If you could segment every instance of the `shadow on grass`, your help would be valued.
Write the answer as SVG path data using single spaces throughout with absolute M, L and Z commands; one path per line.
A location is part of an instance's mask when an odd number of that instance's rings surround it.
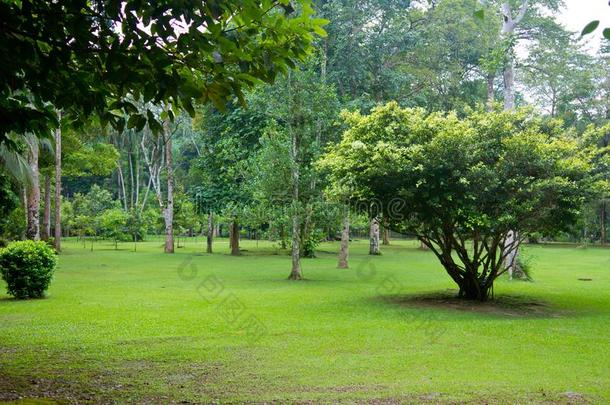
M 531 297 L 519 295 L 510 295 L 502 294 L 486 302 L 466 300 L 457 297 L 457 290 L 447 290 L 447 291 L 405 295 L 393 295 L 377 296 L 376 300 L 394 305 L 416 308 L 436 309 L 464 313 L 490 315 L 496 317 L 509 319 L 522 318 L 559 318 L 568 315 L 566 312 L 552 307 L 552 305 L 544 301 Z
M 7 295 L 3 296 L 0 296 L 0 305 L 2 304 L 17 303 L 27 303 L 40 302 L 45 301 L 50 299 L 50 295 L 45 295 L 41 297 L 29 298 L 18 298 Z

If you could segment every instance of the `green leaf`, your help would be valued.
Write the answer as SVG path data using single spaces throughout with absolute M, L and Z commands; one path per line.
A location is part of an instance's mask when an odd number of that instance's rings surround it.
M 603 31 L 603 35 L 606 39 L 610 39 L 610 28 L 605 28 Z
M 481 9 L 474 12 L 474 17 L 482 21 L 485 17 L 485 13 L 484 9 Z
M 313 28 L 314 32 L 321 37 L 323 37 L 323 38 L 327 37 L 327 32 L 321 27 L 317 25 L 314 25 Z
M 598 20 L 594 20 L 587 24 L 581 33 L 581 36 L 583 36 L 587 35 L 591 33 L 597 29 L 600 23 L 600 21 Z
M 134 128 L 138 131 L 142 130 L 142 129 L 146 124 L 147 121 L 145 117 L 139 114 L 135 114 L 130 116 L 128 121 L 127 122 L 127 128 L 131 129 Z

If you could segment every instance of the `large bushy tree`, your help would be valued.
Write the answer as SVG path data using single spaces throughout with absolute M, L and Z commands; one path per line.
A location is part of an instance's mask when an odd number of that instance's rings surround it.
M 393 229 L 414 234 L 435 254 L 449 275 L 459 287 L 459 296 L 468 299 L 487 300 L 495 279 L 506 271 L 502 261 L 517 247 L 518 241 L 506 244 L 507 235 L 513 230 L 522 236 L 537 231 L 552 233 L 563 229 L 577 219 L 583 199 L 581 183 L 587 169 L 585 161 L 579 158 L 576 142 L 562 135 L 559 127 L 549 124 L 526 112 L 475 112 L 463 120 L 452 114 L 425 114 L 422 110 L 402 109 L 395 103 L 391 103 L 365 116 L 355 113 L 345 115 L 349 128 L 344 134 L 342 141 L 325 156 L 322 164 L 331 171 L 334 181 L 355 190 L 352 198 L 362 200 L 371 199 L 380 202 L 383 214 Z

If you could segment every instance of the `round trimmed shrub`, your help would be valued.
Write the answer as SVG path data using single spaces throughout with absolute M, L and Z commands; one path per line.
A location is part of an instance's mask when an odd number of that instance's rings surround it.
M 9 294 L 19 299 L 32 298 L 38 298 L 43 296 L 44 292 L 48 287 L 52 278 L 56 265 L 56 253 L 44 242 L 37 242 L 29 241 L 20 241 L 11 243 L 7 248 L 0 249 L 0 271 L 4 280 L 7 284 L 7 290 Z

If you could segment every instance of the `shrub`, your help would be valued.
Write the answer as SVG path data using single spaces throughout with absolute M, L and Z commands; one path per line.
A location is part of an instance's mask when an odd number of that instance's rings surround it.
M 52 278 L 56 263 L 56 256 L 53 250 L 45 242 L 23 241 L 19 241 L 10 244 L 8 247 L 0 250 L 0 271 L 4 280 L 7 284 L 8 293 L 19 299 L 42 297 L 44 292 L 48 287 Z

